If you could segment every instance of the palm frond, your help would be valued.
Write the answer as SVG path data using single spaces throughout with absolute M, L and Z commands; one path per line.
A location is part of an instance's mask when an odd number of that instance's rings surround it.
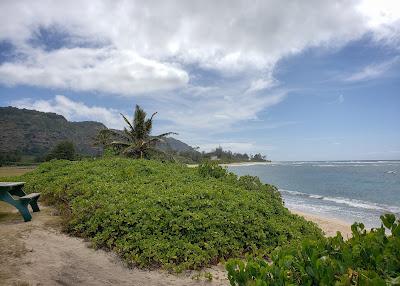
M 142 147 L 143 146 L 147 145 L 148 146 L 157 142 L 158 142 L 163 140 L 160 138 L 155 137 L 153 138 L 152 138 L 142 143 Z
M 165 133 L 164 133 L 154 136 L 156 138 L 160 138 L 171 135 L 178 135 L 178 133 L 174 132 L 167 132 Z
M 132 133 L 135 129 L 134 128 L 128 119 L 121 113 L 120 113 L 124 120 L 128 125 L 131 129 Z
M 145 127 L 147 134 L 150 134 L 152 129 L 153 121 L 152 123 L 153 117 L 159 112 L 154 112 L 149 119 L 147 119 L 145 123 Z
M 151 116 L 149 120 L 152 121 L 154 116 L 159 112 L 154 112 Z

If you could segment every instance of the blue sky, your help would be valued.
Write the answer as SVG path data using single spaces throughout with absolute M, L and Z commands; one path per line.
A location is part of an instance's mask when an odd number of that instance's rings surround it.
M 1 1 L 0 6 L 0 104 L 58 113 L 73 121 L 90 120 L 100 121 L 110 128 L 123 128 L 119 113 L 131 115 L 135 104 L 141 104 L 149 113 L 159 111 L 154 132 L 173 131 L 180 133 L 177 138 L 207 151 L 219 145 L 232 151 L 252 153 L 260 152 L 275 160 L 400 159 L 400 48 L 400 9 L 397 1 L 277 1 L 269 0 L 247 5 L 245 1 L 203 1 L 199 2 L 181 1 L 148 2 L 74 1 L 56 5 L 46 1 Z

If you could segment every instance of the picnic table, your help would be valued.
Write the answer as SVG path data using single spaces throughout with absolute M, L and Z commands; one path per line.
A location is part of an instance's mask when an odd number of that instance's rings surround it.
M 32 217 L 27 206 L 30 205 L 34 213 L 40 211 L 37 202 L 40 196 L 40 193 L 36 193 L 26 194 L 23 190 L 25 182 L 0 182 L 0 200 L 10 204 L 17 208 L 20 213 L 23 217 L 25 222 L 30 221 Z

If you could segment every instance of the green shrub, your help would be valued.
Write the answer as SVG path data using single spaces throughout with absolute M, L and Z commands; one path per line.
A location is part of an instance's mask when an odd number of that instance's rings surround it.
M 55 159 L 73 160 L 76 159 L 76 154 L 75 147 L 73 143 L 69 141 L 62 141 L 57 144 L 47 155 L 45 159 L 47 161 L 49 161 Z
M 67 231 L 78 236 L 89 238 L 97 247 L 107 248 L 116 252 L 129 263 L 143 267 L 161 267 L 177 271 L 185 269 L 197 269 L 233 257 L 241 257 L 247 253 L 261 255 L 268 254 L 277 246 L 286 244 L 309 237 L 322 237 L 321 231 L 312 223 L 290 213 L 282 204 L 280 196 L 268 186 L 258 183 L 248 191 L 243 180 L 239 180 L 236 176 L 219 167 L 204 165 L 197 169 L 174 163 L 165 163 L 149 160 L 135 160 L 120 158 L 76 161 L 53 161 L 44 163 L 32 172 L 18 179 L 26 181 L 26 187 L 29 192 L 42 192 L 42 199 L 60 209 L 65 221 Z
M 400 285 L 400 221 L 395 222 L 395 215 L 387 215 L 381 217 L 384 226 L 367 232 L 363 224 L 355 223 L 352 227 L 352 238 L 345 241 L 339 232 L 336 237 L 316 240 L 306 239 L 298 246 L 294 245 L 278 247 L 272 254 L 272 264 L 262 259 L 249 258 L 246 263 L 238 259 L 229 260 L 226 265 L 231 285 Z M 385 234 L 385 227 L 391 231 L 391 235 Z
M 221 178 L 227 176 L 228 173 L 226 169 L 220 166 L 219 166 L 217 162 L 210 161 L 206 161 L 204 162 L 198 166 L 198 172 L 202 177 L 206 177 Z

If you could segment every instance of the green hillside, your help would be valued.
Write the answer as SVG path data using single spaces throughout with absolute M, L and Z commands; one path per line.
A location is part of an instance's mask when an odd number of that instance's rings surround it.
M 102 123 L 89 121 L 83 122 L 69 122 L 63 116 L 52 113 L 46 113 L 32 110 L 20 109 L 13 107 L 0 107 L 0 152 L 19 152 L 23 155 L 43 156 L 60 141 L 69 140 L 75 144 L 78 153 L 88 155 L 94 155 L 98 154 L 100 150 L 93 146 L 92 139 L 100 130 L 106 128 Z
M 106 128 L 104 124 L 92 121 L 76 122 L 71 122 L 67 120 L 62 116 L 54 113 L 48 113 L 12 107 L 0 107 L 0 155 L 18 154 L 19 157 L 24 157 L 39 158 L 45 156 L 57 143 L 67 140 L 73 142 L 78 153 L 82 155 L 98 155 L 102 152 L 100 148 L 93 146 L 93 139 L 99 131 Z M 157 148 L 164 150 L 172 150 L 178 152 L 187 152 L 193 150 L 190 146 L 174 138 L 166 138 L 165 142 L 158 143 Z

